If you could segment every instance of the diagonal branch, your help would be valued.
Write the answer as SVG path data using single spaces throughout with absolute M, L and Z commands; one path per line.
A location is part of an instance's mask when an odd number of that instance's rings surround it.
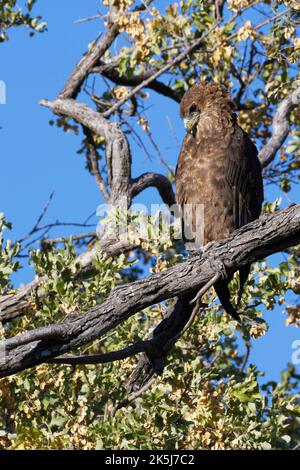
M 45 249 L 50 246 L 52 245 L 69 242 L 83 240 L 89 238 L 94 238 L 97 236 L 96 232 L 87 232 L 87 233 L 71 235 L 53 238 L 45 238 L 41 240 L 41 246 Z
M 192 291 L 188 294 L 179 296 L 174 299 L 174 305 L 168 309 L 163 319 L 149 336 L 149 341 L 153 338 L 158 340 L 160 343 L 160 350 L 158 354 L 148 351 L 142 354 L 135 369 L 126 386 L 126 388 L 129 393 L 140 389 L 147 385 L 155 373 L 161 373 L 163 369 L 165 361 L 171 349 L 191 319 L 193 312 L 193 307 L 190 302 L 194 295 L 194 291 Z
M 4 353 L 0 359 L 0 376 L 4 377 L 47 361 L 99 338 L 128 318 L 147 307 L 172 297 L 188 295 L 200 289 L 216 274 L 213 260 L 221 260 L 229 275 L 243 266 L 299 243 L 300 239 L 300 205 L 293 205 L 271 215 L 266 215 L 234 232 L 228 239 L 215 243 L 202 255 L 196 256 L 165 271 L 127 285 L 121 285 L 112 290 L 109 296 L 103 303 L 92 308 L 86 313 L 71 316 L 64 322 L 31 331 L 8 339 L 0 343 L 0 350 Z
M 155 72 L 152 70 L 138 75 L 133 75 L 129 77 L 125 75 L 120 75 L 117 69 L 118 64 L 108 64 L 100 63 L 100 65 L 95 67 L 90 71 L 93 73 L 98 73 L 104 76 L 110 80 L 114 83 L 118 85 L 135 87 L 139 85 L 152 77 Z M 179 93 L 174 90 L 169 86 L 164 83 L 154 79 L 153 79 L 144 86 L 154 91 L 179 103 L 181 99 Z
M 103 113 L 103 117 L 108 117 L 116 111 L 127 101 L 137 94 L 142 88 L 147 87 L 157 78 L 161 75 L 166 72 L 171 68 L 177 65 L 181 62 L 192 53 L 199 48 L 204 44 L 204 38 L 218 25 L 215 25 L 205 34 L 199 38 L 192 42 L 193 43 L 172 60 L 160 68 L 156 71 L 154 71 L 152 75 L 148 77 L 143 81 L 131 90 L 124 98 L 120 100 L 114 105 L 110 109 Z

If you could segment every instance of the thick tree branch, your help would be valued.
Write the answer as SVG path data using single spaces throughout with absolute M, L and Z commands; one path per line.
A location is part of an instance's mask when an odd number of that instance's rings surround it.
M 116 194 L 116 200 L 122 192 L 122 188 L 126 188 L 125 193 L 129 194 L 129 199 L 148 187 L 152 186 L 157 187 L 163 197 L 164 202 L 173 200 L 172 188 L 166 178 L 160 175 L 150 174 L 142 175 L 131 182 L 128 178 L 128 169 L 130 166 L 130 156 L 127 142 L 120 130 L 101 117 L 98 113 L 92 110 L 85 105 L 81 105 L 73 100 L 57 100 L 52 103 L 44 100 L 42 104 L 48 106 L 56 113 L 70 116 L 82 123 L 98 135 L 104 136 L 104 138 L 112 140 L 116 137 L 122 143 L 121 148 L 125 149 L 125 178 L 121 177 Z M 260 151 L 259 156 L 263 166 L 267 165 L 273 158 L 287 136 L 289 131 L 289 123 L 288 118 L 291 111 L 299 104 L 300 100 L 299 96 L 300 88 L 298 87 L 292 94 L 288 95 L 285 99 L 279 106 L 274 118 L 273 124 L 274 128 L 274 135 L 262 150 Z M 31 309 L 30 295 L 37 289 L 43 279 L 35 279 L 26 286 L 18 290 L 17 294 L 6 295 L 0 297 L 0 320 L 5 322 L 24 314 Z M 84 267 L 90 265 L 96 254 L 97 250 L 95 248 L 81 255 Z M 124 247 L 120 250 L 115 251 L 109 249 L 113 255 L 122 251 Z M 119 161 L 115 173 L 118 173 Z M 122 245 L 123 242 L 117 242 Z
M 259 158 L 263 167 L 265 167 L 274 159 L 277 152 L 280 148 L 284 142 L 288 135 L 290 130 L 290 125 L 289 118 L 290 114 L 300 103 L 300 87 L 297 87 L 294 91 L 289 94 L 280 104 L 274 116 L 273 121 L 273 129 L 272 136 L 267 143 L 261 150 L 259 153 Z
M 29 331 L 19 336 L 8 339 L 0 344 L 0 350 L 4 352 L 1 359 L 0 372 L 1 377 L 7 376 L 49 360 L 99 338 L 125 320 L 136 313 L 147 307 L 172 297 L 188 295 L 192 292 L 198 290 L 216 274 L 214 260 L 221 260 L 229 275 L 245 265 L 294 245 L 300 241 L 300 205 L 294 205 L 270 215 L 266 215 L 234 232 L 228 239 L 214 243 L 203 255 L 196 256 L 165 271 L 127 285 L 119 286 L 111 291 L 110 295 L 103 303 L 92 308 L 87 313 L 70 316 L 67 320 L 60 324 L 50 325 L 44 328 Z

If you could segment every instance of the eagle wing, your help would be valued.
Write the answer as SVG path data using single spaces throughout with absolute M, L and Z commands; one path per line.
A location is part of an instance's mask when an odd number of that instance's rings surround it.
M 263 185 L 261 165 L 258 157 L 258 153 L 256 147 L 247 134 L 236 124 L 230 145 L 228 149 L 228 154 L 226 175 L 226 179 L 232 191 L 234 208 L 234 225 L 235 229 L 239 228 L 254 220 L 259 217 L 263 201 Z
M 236 123 L 235 128 L 229 149 L 228 162 L 226 174 L 226 179 L 232 191 L 233 213 L 234 225 L 235 229 L 239 228 L 256 219 L 260 216 L 264 196 L 263 189 L 262 170 L 256 147 L 249 137 Z M 242 295 L 244 285 L 249 275 L 250 269 L 250 265 L 245 265 L 239 271 L 240 284 L 237 305 L 239 305 Z M 222 285 L 218 296 L 222 298 Z M 223 296 L 226 300 L 228 290 Z

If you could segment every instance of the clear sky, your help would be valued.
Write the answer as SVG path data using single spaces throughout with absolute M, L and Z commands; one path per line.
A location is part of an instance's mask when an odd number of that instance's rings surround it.
M 24 29 L 10 31 L 10 42 L 1 45 L 0 80 L 5 81 L 7 88 L 7 104 L 0 106 L 1 179 L 0 184 L 0 210 L 14 226 L 12 239 L 18 239 L 30 230 L 51 192 L 55 190 L 55 197 L 49 209 L 46 221 L 83 222 L 103 200 L 94 181 L 85 169 L 84 158 L 76 153 L 80 144 L 80 138 L 63 132 L 55 126 L 48 126 L 52 115 L 48 110 L 39 106 L 38 101 L 43 98 L 54 99 L 57 95 L 75 64 L 85 51 L 87 46 L 102 30 L 102 23 L 95 21 L 78 24 L 74 20 L 95 14 L 99 8 L 99 0 L 58 0 L 44 1 L 40 0 L 35 10 L 48 24 L 48 32 L 30 38 Z M 293 327 L 286 327 L 284 323 L 285 318 L 280 309 L 265 314 L 271 327 L 266 336 L 254 342 L 250 360 L 266 373 L 267 378 L 278 380 L 280 372 L 291 359 L 293 341 L 300 338 L 300 331 Z M 178 115 L 178 105 L 158 95 L 151 94 L 149 111 L 153 134 L 158 135 L 164 157 L 171 166 L 175 166 L 184 130 Z M 149 161 L 141 149 L 133 145 L 133 177 L 145 171 L 163 171 L 151 149 L 153 160 Z M 147 190 L 136 202 L 160 202 L 155 190 Z M 31 269 L 24 269 L 15 278 L 16 284 L 28 282 L 32 276 Z M 80 232 L 72 228 L 53 231 L 52 236 Z M 295 189 L 288 196 L 295 202 L 300 202 L 299 191 Z M 279 195 L 278 191 L 267 189 L 266 194 L 270 201 Z M 155 2 L 157 7 L 168 2 Z M 284 206 L 289 201 L 285 197 Z M 171 120 L 173 129 L 168 125 Z

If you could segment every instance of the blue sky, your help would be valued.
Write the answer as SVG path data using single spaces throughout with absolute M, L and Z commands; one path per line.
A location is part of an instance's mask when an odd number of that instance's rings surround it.
M 1 178 L 0 185 L 0 209 L 14 225 L 13 239 L 18 239 L 30 230 L 51 192 L 55 190 L 55 197 L 49 209 L 46 221 L 82 222 L 95 211 L 102 198 L 93 179 L 84 168 L 85 164 L 83 157 L 76 154 L 81 140 L 72 134 L 67 134 L 48 123 L 52 116 L 48 110 L 39 106 L 38 101 L 43 98 L 54 99 L 57 95 L 75 64 L 85 51 L 87 46 L 101 31 L 102 23 L 95 21 L 78 24 L 74 20 L 95 14 L 99 6 L 99 0 L 53 0 L 39 2 L 35 12 L 48 22 L 48 32 L 30 38 L 24 28 L 10 32 L 10 42 L 0 45 L 1 51 L 0 80 L 5 81 L 7 88 L 7 105 L 0 105 Z M 250 360 L 266 373 L 268 379 L 278 379 L 280 372 L 290 360 L 292 352 L 291 344 L 296 339 L 300 339 L 300 331 L 292 327 L 286 327 L 280 309 L 265 314 L 271 327 L 266 336 L 254 342 Z M 178 114 L 178 105 L 158 95 L 151 94 L 149 112 L 153 135 L 159 136 L 160 147 L 165 158 L 171 166 L 175 166 L 184 130 Z M 162 171 L 152 150 L 153 160 L 149 161 L 139 147 L 133 144 L 133 177 L 145 171 Z M 147 190 L 135 202 L 161 202 L 155 190 Z M 28 282 L 33 275 L 28 267 L 15 276 L 16 284 Z M 81 230 L 69 229 L 53 231 L 53 235 L 77 233 Z M 299 192 L 295 189 L 288 195 L 294 202 L 300 202 Z M 270 201 L 280 194 L 267 188 L 266 194 Z M 156 2 L 157 6 L 169 2 Z M 168 125 L 171 120 L 173 129 Z

